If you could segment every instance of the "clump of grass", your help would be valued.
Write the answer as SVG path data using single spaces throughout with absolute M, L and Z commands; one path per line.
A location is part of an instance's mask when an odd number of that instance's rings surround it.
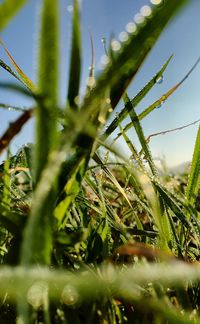
M 2 60 L 0 64 L 22 85 L 0 83 L 1 87 L 17 91 L 34 99 L 34 107 L 21 112 L 20 108 L 2 103 L 0 107 L 16 109 L 22 113 L 0 138 L 0 151 L 4 151 L 29 118 L 36 117 L 36 136 L 34 145 L 25 145 L 13 157 L 9 156 L 0 169 L 0 245 L 1 321 L 15 323 L 17 319 L 22 323 L 126 323 L 180 323 L 199 322 L 199 286 L 200 272 L 197 264 L 199 256 L 199 214 L 197 198 L 199 188 L 200 168 L 199 131 L 197 137 L 190 173 L 176 179 L 172 176 L 162 176 L 158 171 L 140 121 L 176 90 L 190 74 L 197 63 L 182 80 L 159 99 L 138 115 L 136 109 L 138 104 L 162 76 L 170 61 L 171 57 L 134 98 L 129 98 L 126 93 L 127 88 L 167 23 L 178 8 L 187 1 L 168 1 L 152 9 L 152 13 L 145 23 L 137 27 L 137 33 L 130 33 L 128 41 L 116 52 L 113 41 L 106 51 L 108 63 L 101 75 L 94 81 L 93 59 L 89 77 L 93 82 L 88 84 L 85 96 L 82 101 L 78 100 L 82 57 L 81 51 L 80 9 L 78 0 L 74 0 L 72 38 L 69 83 L 67 90 L 65 110 L 59 106 L 58 62 L 59 58 L 58 47 L 58 1 L 44 0 L 42 4 L 38 62 L 38 82 L 36 86 L 23 72 L 3 45 L 15 71 Z M 118 128 L 131 153 L 131 159 L 124 158 L 109 137 Z M 124 108 L 105 130 L 104 126 L 121 98 L 124 103 Z M 130 127 L 134 128 L 141 145 L 140 152 L 125 132 Z M 122 119 L 130 117 L 130 123 L 124 129 L 121 124 Z M 20 6 L 14 0 L 11 7 L 13 15 Z

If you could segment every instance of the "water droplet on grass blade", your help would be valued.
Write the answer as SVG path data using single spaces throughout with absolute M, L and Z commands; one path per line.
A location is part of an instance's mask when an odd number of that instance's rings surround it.
M 100 60 L 100 63 L 103 68 L 107 66 L 110 62 L 110 60 L 108 56 L 107 55 L 103 55 Z
M 156 79 L 156 83 L 159 84 L 163 83 L 164 78 L 163 77 L 162 75 Z
M 113 51 L 117 51 L 120 50 L 121 46 L 120 42 L 114 39 L 111 41 L 111 47 Z
M 141 15 L 145 17 L 149 17 L 152 13 L 152 10 L 150 6 L 146 5 L 144 6 L 140 9 L 140 11 Z
M 119 40 L 122 42 L 126 42 L 127 41 L 129 37 L 127 32 L 124 31 L 120 33 L 119 36 Z
M 88 77 L 87 84 L 87 86 L 92 88 L 93 87 L 95 86 L 95 79 L 92 75 L 92 77 Z
M 67 9 L 69 13 L 72 13 L 73 11 L 73 5 L 68 5 Z
M 154 5 L 158 5 L 162 4 L 163 0 L 150 0 L 150 2 Z
M 134 17 L 134 19 L 135 23 L 140 24 L 144 23 L 145 19 L 145 17 L 139 13 L 137 13 Z
M 104 116 L 103 115 L 99 115 L 98 120 L 103 126 L 106 122 L 106 120 Z
M 61 297 L 64 304 L 69 305 L 67 306 L 71 306 L 75 304 L 76 304 L 79 299 L 79 295 L 77 291 L 74 287 L 70 285 L 66 285 L 63 290 L 62 293 Z
M 39 281 L 35 283 L 29 288 L 27 295 L 27 300 L 30 305 L 35 309 L 37 309 L 42 306 L 45 302 L 46 297 L 47 299 L 48 290 L 48 286 L 46 282 L 42 281 Z
M 111 99 L 110 98 L 106 98 L 106 103 L 109 104 L 111 103 Z
M 135 23 L 133 22 L 129 22 L 126 26 L 126 31 L 129 33 L 135 33 L 137 29 L 137 27 Z

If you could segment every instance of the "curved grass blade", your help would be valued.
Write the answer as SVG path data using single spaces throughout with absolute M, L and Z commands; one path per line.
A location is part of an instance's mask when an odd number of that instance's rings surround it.
M 163 66 L 153 77 L 139 92 L 131 101 L 132 106 L 135 107 L 139 104 L 139 103 L 146 95 L 152 88 L 156 83 L 157 79 L 162 76 L 169 63 L 173 56 L 172 54 Z M 105 138 L 106 138 L 111 134 L 112 134 L 114 130 L 118 127 L 118 124 L 124 120 L 127 116 L 128 114 L 127 107 L 124 107 L 120 112 L 117 117 L 113 120 L 106 130 L 103 136 Z
M 5 109 L 9 111 L 14 111 L 25 112 L 27 109 L 19 107 L 14 106 L 12 105 L 1 103 L 0 104 L 0 108 Z
M 154 133 L 149 135 L 146 139 L 147 143 L 148 141 L 148 144 L 151 138 L 159 135 L 163 135 L 173 132 L 181 130 L 194 125 L 200 122 L 200 119 L 198 119 L 188 124 L 183 125 L 178 127 L 166 130 L 159 132 Z
M 58 228 L 61 228 L 66 220 L 68 210 L 78 193 L 80 189 L 80 184 L 85 173 L 86 168 L 87 164 L 87 158 L 83 158 L 82 155 L 75 163 L 74 167 L 73 168 L 70 173 L 71 173 L 71 175 L 67 181 L 64 187 L 64 192 L 66 196 L 56 207 L 54 211 L 54 215 L 57 220 L 57 224 Z
M 0 59 L 0 66 L 8 72 L 24 85 L 29 89 L 27 90 L 30 90 L 27 86 L 23 81 L 20 76 L 11 69 L 10 66 L 8 66 L 5 62 Z
M 37 88 L 36 87 L 34 84 L 28 77 L 20 68 L 15 61 L 9 52 L 6 48 L 2 40 L 0 38 L 0 43 L 5 51 L 8 57 L 18 73 L 24 85 L 26 85 L 26 86 L 31 92 L 36 93 Z
M 154 181 L 155 188 L 156 186 L 157 191 L 160 195 L 160 196 L 163 200 L 166 206 L 168 206 L 173 212 L 183 225 L 184 226 L 188 229 L 189 228 L 191 228 L 192 224 L 190 223 L 186 217 L 184 212 L 177 203 L 173 196 L 172 195 L 167 189 L 162 187 L 159 183 L 155 182 Z
M 129 36 L 129 40 L 126 44 L 122 44 L 121 50 L 115 55 L 115 59 L 113 64 L 111 62 L 97 80 L 96 85 L 91 94 L 86 96 L 81 108 L 81 113 L 78 120 L 83 120 L 87 121 L 90 116 L 96 111 L 100 101 L 110 92 L 110 89 L 114 89 L 118 85 L 118 81 L 126 75 L 126 70 L 129 69 L 135 69 L 135 68 L 144 56 L 144 52 L 147 54 L 156 41 L 170 18 L 180 6 L 187 2 L 187 1 L 172 2 L 168 0 L 162 3 L 164 4 L 153 10 L 151 18 L 146 21 L 146 24 L 139 26 L 136 34 Z M 87 122 L 86 123 L 85 127 L 87 126 Z
M 131 208 L 132 208 L 132 206 L 124 190 L 120 185 L 115 177 L 112 173 L 106 166 L 100 158 L 96 152 L 93 157 L 94 160 L 97 164 L 101 166 L 101 167 L 104 171 L 111 181 L 116 187 L 123 196 Z
M 142 166 L 142 162 L 136 148 L 135 147 L 128 136 L 127 135 L 123 130 L 122 126 L 120 124 L 119 127 L 120 125 L 120 130 L 125 141 L 132 154 L 131 158 L 137 162 L 135 163 L 138 163 L 141 168 Z
M 73 16 L 72 37 L 71 56 L 69 82 L 67 100 L 71 108 L 77 109 L 77 105 L 76 100 L 79 94 L 80 79 L 81 67 L 81 40 L 80 19 L 80 11 L 79 7 L 80 5 L 78 0 L 74 0 L 73 11 Z
M 0 88 L 7 90 L 11 90 L 21 94 L 29 97 L 33 97 L 32 93 L 27 89 L 21 86 L 20 86 L 17 84 L 10 82 L 0 82 Z M 0 60 L 0 64 L 1 66 L 1 62 Z M 20 79 L 19 81 L 21 82 Z
M 10 124 L 9 128 L 8 128 L 0 139 L 0 154 L 2 153 L 4 149 L 6 149 L 10 143 L 13 138 L 19 133 L 21 129 L 24 125 L 32 116 L 32 114 L 33 110 L 31 109 L 27 110 L 17 119 L 17 120 Z
M 139 121 L 139 119 L 131 102 L 127 95 L 125 97 L 124 95 L 124 100 L 126 108 L 129 112 L 130 117 L 132 121 L 132 126 L 134 127 L 143 150 L 145 158 L 148 162 L 150 168 L 153 175 L 156 176 L 157 174 L 156 166 L 155 165 L 149 148 L 144 135 L 142 127 Z
M 156 108 L 162 105 L 168 98 L 170 96 L 180 87 L 189 76 L 196 67 L 200 61 L 200 58 L 198 58 L 198 59 L 189 71 L 180 82 L 179 82 L 166 93 L 163 95 L 151 105 L 138 115 L 139 120 L 141 120 L 154 110 Z M 132 123 L 128 123 L 124 128 L 125 133 L 127 131 L 132 127 Z M 119 138 L 120 134 L 118 134 L 117 139 Z
M 147 21 L 146 25 L 141 27 L 137 34 L 130 36 L 130 42 L 126 45 L 124 47 L 117 57 L 115 59 L 115 64 L 113 65 L 111 64 L 99 78 L 97 81 L 97 84 L 90 95 L 86 96 L 81 108 L 83 108 L 76 114 L 76 118 L 73 119 L 74 124 L 74 128 L 79 130 L 80 134 L 87 134 L 87 129 L 90 122 L 91 117 L 93 113 L 97 114 L 96 107 L 102 106 L 98 104 L 104 100 L 108 92 L 109 88 L 116 84 L 119 78 L 124 75 L 124 74 L 128 64 L 129 68 L 131 64 L 134 68 L 135 64 L 137 65 L 140 55 L 141 47 L 145 49 L 148 53 L 150 47 L 149 40 L 149 35 L 151 32 L 152 41 L 151 45 L 153 45 L 162 30 L 170 17 L 179 6 L 186 1 L 179 2 L 179 4 L 166 1 L 164 5 L 160 8 L 154 11 L 153 15 L 151 20 Z M 132 50 L 136 48 L 135 42 L 137 43 L 138 47 L 138 52 Z M 84 125 L 80 123 L 81 119 L 85 121 Z M 69 128 L 66 133 L 71 131 Z M 145 42 L 146 46 L 143 46 Z M 72 128 L 71 124 L 70 128 Z
M 188 182 L 186 190 L 186 202 L 187 204 L 192 206 L 193 207 L 196 200 L 197 195 L 200 187 L 200 127 L 199 127 L 196 139 L 191 166 L 190 173 L 189 172 Z M 190 215 L 187 216 L 190 217 Z
M 180 260 L 171 257 L 172 261 L 161 263 L 142 264 L 131 266 L 127 266 L 120 272 L 119 267 L 115 268 L 112 264 L 99 268 L 95 271 L 89 270 L 81 271 L 72 272 L 68 271 L 49 269 L 42 267 L 38 268 L 14 267 L 1 267 L 0 273 L 1 283 L 1 296 L 8 292 L 12 302 L 17 301 L 22 290 L 27 292 L 34 284 L 42 282 L 48 289 L 53 302 L 60 301 L 64 287 L 72 286 L 81 300 L 88 300 L 88 296 L 93 301 L 99 301 L 99 296 L 107 297 L 108 301 L 111 297 L 117 300 L 124 300 L 129 305 L 134 305 L 134 309 L 140 309 L 142 314 L 149 313 L 152 319 L 152 314 L 157 315 L 155 318 L 164 323 L 174 323 L 183 324 L 194 323 L 199 324 L 200 322 L 198 315 L 191 319 L 191 311 L 182 311 L 182 307 L 177 307 L 173 305 L 173 300 L 161 297 L 154 295 L 154 287 L 159 284 L 162 290 L 173 287 L 173 291 L 181 287 L 185 289 L 190 288 L 193 282 L 198 282 L 200 278 L 200 270 L 198 265 L 179 261 Z M 144 289 L 151 283 L 152 291 Z M 144 311 L 144 305 L 146 305 L 146 309 Z
M 7 26 L 9 22 L 16 13 L 26 4 L 27 0 L 4 0 L 2 4 L 2 0 L 0 6 L 0 30 L 1 30 Z
M 5 228 L 11 233 L 14 235 L 20 235 L 22 232 L 24 228 L 26 220 L 26 218 L 24 214 L 22 214 L 9 210 L 3 206 L 1 204 L 0 206 L 0 222 L 3 226 Z

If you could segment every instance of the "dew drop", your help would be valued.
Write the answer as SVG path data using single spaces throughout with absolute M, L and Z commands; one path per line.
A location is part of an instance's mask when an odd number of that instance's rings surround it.
M 13 110 L 12 107 L 10 107 L 6 108 L 10 111 Z
M 67 8 L 68 12 L 71 13 L 73 12 L 73 5 L 68 5 Z
M 157 109 L 161 108 L 162 104 L 162 101 L 160 104 L 158 104 L 157 108 L 156 106 Z
M 74 287 L 70 285 L 66 285 L 63 290 L 62 293 L 61 297 L 64 304 L 68 305 L 69 306 L 76 304 L 79 299 L 79 295 L 77 291 Z
M 137 29 L 137 27 L 135 23 L 133 22 L 129 22 L 126 26 L 126 31 L 129 33 L 135 33 Z
M 114 110 L 113 109 L 111 106 L 108 110 L 109 114 L 110 113 Z
M 107 38 L 103 37 L 101 39 L 102 44 L 105 45 L 106 45 L 106 39 Z
M 109 64 L 110 60 L 108 56 L 107 55 L 103 55 L 100 60 L 100 63 L 102 67 L 105 67 Z
M 120 50 L 121 46 L 120 42 L 114 39 L 111 41 L 111 47 L 113 51 L 117 51 Z
M 95 85 L 95 81 L 94 77 L 88 77 L 87 84 L 88 87 L 94 87 Z
M 146 5 L 144 6 L 140 9 L 140 11 L 141 15 L 145 17 L 149 17 L 152 13 L 152 10 L 150 6 Z
M 79 103 L 79 98 L 80 100 L 79 96 L 76 96 L 74 99 L 75 104 L 78 105 Z
M 27 300 L 30 305 L 35 309 L 37 309 L 43 305 L 47 297 L 48 291 L 48 286 L 46 282 L 42 281 L 37 281 L 39 282 L 34 283 L 29 289 L 27 293 Z
M 140 24 L 144 23 L 145 19 L 145 17 L 139 13 L 138 13 L 134 16 L 134 20 L 136 24 Z
M 110 98 L 106 98 L 106 103 L 109 104 L 111 103 L 111 99 Z
M 162 75 L 156 79 L 156 83 L 159 84 L 163 83 L 164 78 L 163 77 Z
M 100 115 L 99 114 L 98 120 L 100 123 L 104 125 L 106 122 L 106 120 L 104 116 Z
M 93 71 L 94 69 L 94 64 L 91 64 L 89 67 L 89 71 Z
M 150 0 L 153 5 L 160 5 L 163 1 L 164 0 Z
M 127 41 L 129 37 L 127 32 L 124 31 L 120 33 L 119 36 L 119 40 L 122 42 L 126 42 Z

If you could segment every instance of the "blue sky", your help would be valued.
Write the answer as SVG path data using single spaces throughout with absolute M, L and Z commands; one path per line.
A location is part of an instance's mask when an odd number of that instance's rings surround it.
M 128 90 L 129 96 L 133 97 L 159 69 L 173 52 L 174 56 L 164 76 L 164 82 L 155 86 L 151 92 L 136 109 L 139 113 L 157 99 L 179 81 L 188 71 L 200 55 L 200 44 L 198 40 L 200 32 L 200 21 L 199 17 L 200 5 L 200 0 L 191 0 L 187 6 L 170 22 L 148 57 Z M 127 23 L 133 20 L 134 15 L 138 12 L 143 5 L 149 4 L 149 0 L 82 0 L 82 31 L 83 53 L 82 88 L 88 74 L 88 70 L 91 60 L 91 54 L 89 36 L 91 30 L 94 38 L 96 68 L 98 69 L 100 58 L 104 54 L 101 37 L 109 38 L 112 33 L 117 38 L 120 32 L 124 30 Z M 178 91 L 159 109 L 157 109 L 143 121 L 145 135 L 180 126 L 200 118 L 200 93 L 199 88 L 200 64 Z M 36 82 L 37 66 L 37 33 L 41 0 L 29 0 L 28 3 L 1 34 L 7 47 L 20 67 Z M 197 125 L 178 132 L 152 138 L 150 144 L 154 157 L 165 157 L 168 165 L 175 165 L 191 159 L 196 134 L 198 125 Z M 73 2 L 66 0 L 60 0 L 61 14 L 60 26 L 61 34 L 60 41 L 61 63 L 61 101 L 63 104 L 67 87 L 67 80 L 69 56 L 71 23 L 71 15 L 68 8 Z M 0 102 L 27 107 L 32 104 L 28 99 L 15 94 L 0 90 Z M 12 146 L 13 153 L 23 144 L 33 140 L 33 120 L 24 127 L 22 134 L 16 137 Z M 5 130 L 9 122 L 19 115 L 15 112 L 0 110 L 0 134 Z M 7 73 L 0 69 L 0 80 L 11 80 Z M 8 61 L 2 49 L 0 49 L 0 58 Z M 135 142 L 135 134 L 131 131 L 129 134 Z M 119 143 L 124 151 L 126 155 L 125 145 Z

